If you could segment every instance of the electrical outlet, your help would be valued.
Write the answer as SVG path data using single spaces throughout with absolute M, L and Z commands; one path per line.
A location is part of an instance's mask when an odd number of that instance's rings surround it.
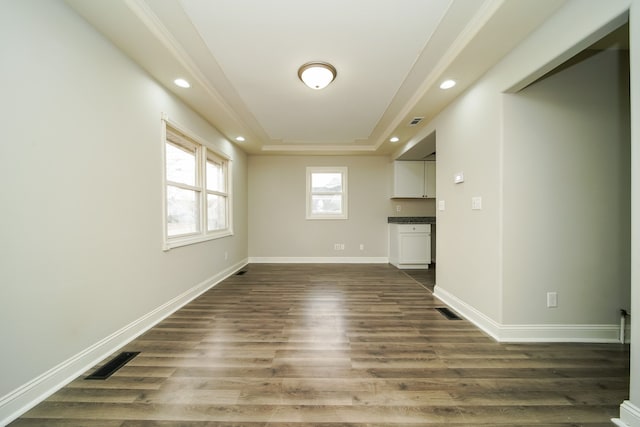
M 401 212 L 401 205 L 396 205 L 396 212 Z
M 344 250 L 345 248 L 345 244 L 343 243 L 335 243 L 334 246 L 334 250 L 339 251 Z
M 364 249 L 364 244 L 361 243 L 359 247 L 362 252 Z

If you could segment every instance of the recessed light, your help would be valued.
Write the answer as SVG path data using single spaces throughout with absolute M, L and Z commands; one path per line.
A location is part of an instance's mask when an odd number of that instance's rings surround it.
M 450 79 L 444 81 L 440 84 L 440 88 L 444 90 L 449 89 L 455 86 L 456 85 L 456 81 Z
M 399 141 L 399 138 L 397 137 L 391 137 L 389 140 L 389 141 L 394 143 Z
M 191 86 L 189 82 L 184 79 L 180 78 L 174 80 L 174 84 L 175 84 L 180 87 L 185 88 L 190 88 Z
M 241 136 L 238 136 L 234 139 L 239 142 L 244 142 L 245 140 L 245 138 Z

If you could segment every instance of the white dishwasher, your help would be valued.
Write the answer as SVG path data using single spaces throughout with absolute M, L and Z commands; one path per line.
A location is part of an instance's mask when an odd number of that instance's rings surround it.
M 389 262 L 398 268 L 403 269 L 428 269 L 431 262 L 431 224 L 405 224 L 389 223 Z

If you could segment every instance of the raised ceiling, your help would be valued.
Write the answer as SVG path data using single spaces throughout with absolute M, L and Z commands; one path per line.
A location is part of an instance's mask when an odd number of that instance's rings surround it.
M 113 0 L 107 1 L 67 0 L 68 4 L 155 78 L 205 118 L 232 142 L 239 135 L 246 139 L 240 146 L 252 154 L 388 154 L 398 149 L 399 145 L 422 139 L 421 130 L 428 121 L 539 25 L 562 4 L 563 0 L 327 0 L 319 3 L 302 0 Z M 314 91 L 303 85 L 297 77 L 297 69 L 308 61 L 327 61 L 339 71 L 336 80 L 324 90 Z M 459 82 L 455 88 L 444 91 L 437 87 L 447 77 Z M 178 88 L 172 82 L 180 76 L 193 84 L 189 89 Z M 414 117 L 425 117 L 419 125 L 408 125 Z M 401 139 L 396 144 L 388 141 L 393 135 Z

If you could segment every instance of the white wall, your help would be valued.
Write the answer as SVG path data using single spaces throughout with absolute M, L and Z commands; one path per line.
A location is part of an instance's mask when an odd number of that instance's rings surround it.
M 522 286 L 522 297 L 504 281 L 501 272 L 506 270 L 509 279 L 530 274 L 531 265 L 519 261 L 517 266 L 503 254 L 507 248 L 502 246 L 502 237 L 509 222 L 503 222 L 503 203 L 507 203 L 507 192 L 502 193 L 506 163 L 501 146 L 504 116 L 500 98 L 502 93 L 514 87 L 523 87 L 579 52 L 624 22 L 631 1 L 599 1 L 569 0 L 562 8 L 453 104 L 426 126 L 424 136 L 436 130 L 438 135 L 437 148 L 438 155 L 437 190 L 438 198 L 446 201 L 446 211 L 437 213 L 438 229 L 438 268 L 436 294 L 457 308 L 465 311 L 465 315 L 499 338 L 508 340 L 513 338 L 510 322 L 531 321 L 519 317 L 518 310 L 526 310 L 530 303 L 524 296 L 537 290 Z M 638 266 L 640 262 L 638 202 L 640 189 L 638 177 L 640 168 L 638 126 L 640 122 L 638 83 L 639 7 L 638 0 L 633 0 L 630 23 L 631 28 L 632 156 L 632 276 L 632 313 L 640 310 Z M 628 426 L 640 426 L 640 371 L 637 354 L 640 323 L 637 315 L 631 317 L 632 331 L 630 399 L 621 406 L 621 418 Z M 483 196 L 483 211 L 469 211 L 471 195 Z M 455 186 L 452 182 L 452 173 L 465 171 L 466 183 Z M 597 314 L 593 318 L 577 317 L 576 322 L 610 322 Z M 511 302 L 518 301 L 513 307 L 504 307 L 505 297 Z M 475 268 L 478 263 L 485 263 L 486 270 Z M 564 317 L 555 320 L 566 322 Z M 517 334 L 524 332 L 516 327 Z M 475 159 L 471 153 L 478 153 Z
M 390 174 L 391 164 L 387 158 L 378 156 L 362 157 L 338 156 L 249 156 L 249 255 L 252 262 L 277 261 L 332 261 L 385 262 L 388 255 L 387 218 L 389 214 Z M 348 170 L 348 220 L 305 220 L 306 170 L 307 166 L 346 166 Z M 334 243 L 345 243 L 345 251 L 334 251 Z M 364 250 L 359 250 L 360 244 L 364 244 Z
M 445 203 L 445 211 L 437 211 L 437 288 L 461 299 L 468 305 L 493 319 L 501 318 L 500 257 L 500 192 L 500 159 L 498 155 L 500 139 L 500 98 L 491 84 L 481 82 L 469 90 L 460 99 L 438 116 L 435 122 L 429 125 L 437 129 L 437 199 Z M 482 197 L 482 210 L 471 210 L 471 197 Z M 454 185 L 454 173 L 463 172 L 465 181 Z
M 617 325 L 621 309 L 630 310 L 630 181 L 629 67 L 627 51 L 608 50 L 598 52 L 590 51 L 590 56 L 528 87 L 517 94 L 504 95 L 503 196 L 504 264 L 503 281 L 503 324 L 568 324 Z M 551 291 L 558 293 L 558 308 L 546 308 L 546 293 Z
M 244 154 L 141 70 L 60 1 L 3 1 L 0 17 L 0 78 L 2 137 L 0 144 L 2 219 L 0 223 L 0 335 L 2 342 L 0 373 L 0 424 L 34 398 L 73 375 L 120 342 L 111 335 L 202 283 L 208 285 L 247 259 L 247 160 Z M 161 111 L 233 158 L 235 236 L 162 252 L 162 174 Z M 129 330 L 129 334 L 146 325 L 142 322 Z
M 503 281 L 503 270 L 515 268 L 510 277 L 529 274 L 531 266 L 527 263 L 515 266 L 506 256 L 502 241 L 505 230 L 503 203 L 507 196 L 502 187 L 507 171 L 502 149 L 504 127 L 503 92 L 551 64 L 558 65 L 614 28 L 609 24 L 625 14 L 629 2 L 589 2 L 589 8 L 584 7 L 585 1 L 569 1 L 550 19 L 434 120 L 424 130 L 425 136 L 436 129 L 438 159 L 437 182 L 438 199 L 445 200 L 446 210 L 438 213 L 438 237 L 437 241 L 438 269 L 436 292 L 448 301 L 461 306 L 487 326 L 499 329 L 505 322 L 505 285 Z M 482 211 L 471 210 L 472 196 L 482 196 Z M 465 183 L 453 184 L 453 173 L 464 171 Z M 514 312 L 523 308 L 517 305 L 508 315 Z
M 638 76 L 640 76 L 640 0 L 633 0 L 629 16 L 630 30 L 631 93 L 631 152 L 632 188 L 631 194 L 632 204 L 631 278 L 632 286 L 631 299 L 632 297 L 631 307 L 632 313 L 636 313 L 631 319 L 632 326 L 630 369 L 630 398 L 621 405 L 620 418 L 625 425 L 636 427 L 640 426 L 640 356 L 640 316 L 636 315 L 640 312 L 640 82 Z
M 388 216 L 412 217 L 413 216 L 427 216 L 436 217 L 436 206 L 435 199 L 429 199 L 389 199 L 388 204 Z M 398 205 L 400 209 L 398 212 Z

